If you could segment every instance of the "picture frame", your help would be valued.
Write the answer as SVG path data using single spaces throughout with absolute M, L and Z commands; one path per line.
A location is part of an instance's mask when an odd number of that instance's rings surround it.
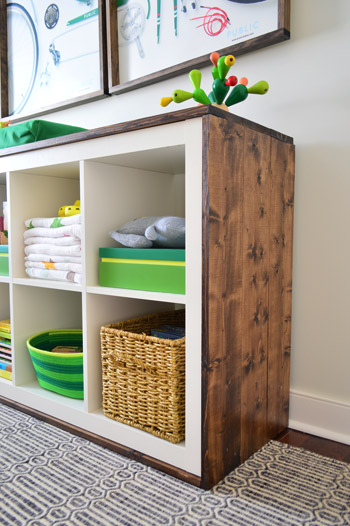
M 207 0 L 204 7 L 196 0 L 134 0 L 107 0 L 106 7 L 108 78 L 108 90 L 110 94 L 123 93 L 189 72 L 193 69 L 210 65 L 209 59 L 211 52 L 216 51 L 221 56 L 231 54 L 238 56 L 290 39 L 290 0 Z M 165 26 L 162 34 L 162 22 L 163 12 L 165 16 Z M 171 27 L 171 16 L 174 20 L 174 28 Z M 153 38 L 150 29 L 146 28 L 147 23 L 152 28 Z M 217 15 L 211 17 L 211 9 Z M 173 5 L 173 14 L 169 13 Z
M 0 89 L 1 101 L 0 105 L 1 117 L 17 122 L 49 112 L 70 107 L 107 96 L 106 23 L 105 0 L 76 0 L 69 2 L 56 1 L 51 3 L 35 0 L 18 0 L 14 2 L 0 0 L 0 22 L 1 26 L 0 47 Z

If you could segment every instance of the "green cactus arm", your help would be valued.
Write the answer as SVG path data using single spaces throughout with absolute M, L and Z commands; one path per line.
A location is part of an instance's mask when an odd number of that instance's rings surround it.
M 193 97 L 193 94 L 189 92 L 182 90 L 178 90 L 180 89 L 176 90 L 172 93 L 172 98 L 175 103 L 180 103 L 185 101 Z
M 268 92 L 269 88 L 269 86 L 267 82 L 265 81 L 260 81 L 248 88 L 248 93 L 251 94 L 262 94 L 262 95 Z
M 197 102 L 201 104 L 207 105 L 211 104 L 211 101 L 204 91 L 200 88 L 198 88 L 194 90 L 193 95 L 193 99 Z
M 226 106 L 228 106 L 228 107 L 241 102 L 245 100 L 248 96 L 248 91 L 245 85 L 241 84 L 237 84 L 231 91 L 225 102 Z
M 200 71 L 198 70 L 193 70 L 189 73 L 189 77 L 192 83 L 194 88 L 196 89 L 200 88 L 202 75 Z

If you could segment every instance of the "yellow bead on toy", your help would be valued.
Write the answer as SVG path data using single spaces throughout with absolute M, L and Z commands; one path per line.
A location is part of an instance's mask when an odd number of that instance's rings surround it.
M 162 97 L 160 101 L 160 105 L 163 107 L 165 107 L 169 105 L 172 101 L 173 100 L 172 97 Z
M 231 67 L 234 65 L 236 60 L 234 56 L 232 55 L 228 55 L 227 57 L 226 55 L 225 62 L 226 66 Z

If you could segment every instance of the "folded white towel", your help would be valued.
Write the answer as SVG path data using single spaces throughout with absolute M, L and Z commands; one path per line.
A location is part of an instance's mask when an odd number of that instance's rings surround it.
M 44 261 L 25 261 L 25 268 L 32 268 L 57 270 L 77 272 L 81 274 L 82 272 L 82 263 L 63 263 Z
M 24 244 L 27 245 L 39 244 L 43 245 L 45 244 L 53 246 L 62 246 L 81 245 L 81 240 L 78 238 L 70 236 L 66 236 L 62 237 L 55 238 L 35 237 L 29 237 L 24 240 Z
M 32 253 L 24 257 L 25 261 L 42 262 L 66 263 L 73 263 L 82 264 L 82 256 L 57 255 L 53 255 L 48 256 L 48 254 Z
M 32 244 L 34 245 L 25 246 L 24 251 L 25 255 L 36 254 L 46 254 L 47 257 L 52 255 L 57 256 L 59 255 L 64 256 L 81 256 L 81 244 L 72 245 L 68 246 L 63 246 L 48 244 Z
M 81 224 L 81 214 L 71 216 L 63 217 L 41 218 L 33 218 L 25 220 L 25 226 L 28 228 L 38 227 L 55 228 L 75 224 Z
M 52 228 L 36 227 L 28 229 L 24 233 L 24 239 L 27 239 L 31 237 L 38 237 L 55 238 L 69 236 L 75 237 L 81 239 L 81 224 L 74 224 L 72 225 L 64 226 L 56 228 Z
M 69 271 L 51 270 L 46 270 L 35 268 L 25 268 L 26 272 L 28 276 L 34 278 L 38 278 L 57 281 L 63 281 L 76 283 L 81 284 L 82 277 L 80 273 L 73 272 Z

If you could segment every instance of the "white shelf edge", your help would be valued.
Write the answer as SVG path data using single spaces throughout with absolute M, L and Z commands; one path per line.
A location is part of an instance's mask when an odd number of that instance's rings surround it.
M 9 276 L 0 276 L 0 283 L 9 283 L 10 281 L 10 280 Z
M 182 304 L 186 305 L 186 295 L 169 293 L 136 290 L 107 287 L 95 286 L 87 286 L 87 292 L 94 294 L 114 296 L 119 297 L 132 298 L 157 301 L 165 302 Z
M 4 386 L 8 386 L 8 385 L 12 386 L 13 385 L 13 381 L 12 379 L 8 379 L 3 377 L 0 377 L 0 385 L 3 384 Z
M 43 280 L 39 279 L 25 278 L 13 278 L 13 283 L 22 285 L 45 288 L 54 289 L 71 291 L 82 292 L 82 285 L 78 284 L 61 281 Z
M 11 384 L 18 390 L 32 395 L 42 400 L 46 400 L 50 403 L 58 404 L 64 407 L 71 408 L 80 411 L 84 412 L 84 400 L 80 399 L 76 399 L 68 397 L 63 396 L 59 394 L 49 390 L 45 390 L 39 385 L 37 381 L 32 382 L 21 385 L 17 385 Z
M 87 413 L 90 415 L 104 423 L 108 423 L 108 425 L 113 425 L 115 428 L 115 432 L 122 429 L 124 430 L 127 429 L 129 433 L 130 431 L 141 437 L 152 440 L 160 445 L 164 445 L 175 450 L 179 449 L 184 450 L 186 446 L 186 441 L 184 440 L 180 442 L 175 444 L 162 438 L 156 436 L 151 434 L 146 431 L 137 428 L 109 418 L 104 415 L 102 407 Z

